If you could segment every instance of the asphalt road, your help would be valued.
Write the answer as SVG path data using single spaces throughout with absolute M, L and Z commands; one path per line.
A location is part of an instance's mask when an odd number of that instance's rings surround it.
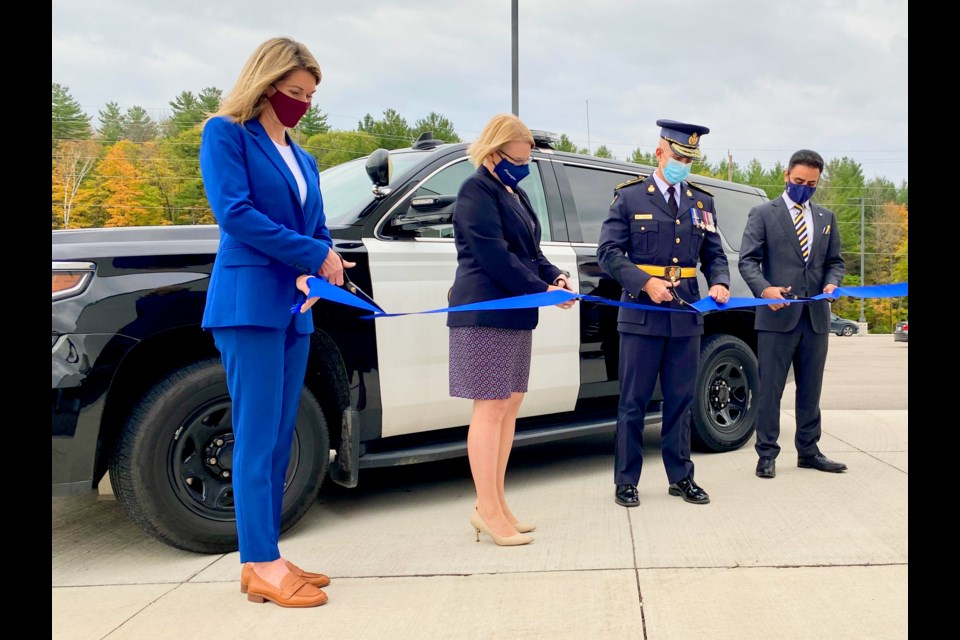
M 821 400 L 821 409 L 907 410 L 908 362 L 908 343 L 895 342 L 891 333 L 877 335 L 844 337 L 830 335 Z M 795 388 L 791 382 L 785 390 L 781 410 L 793 410 Z

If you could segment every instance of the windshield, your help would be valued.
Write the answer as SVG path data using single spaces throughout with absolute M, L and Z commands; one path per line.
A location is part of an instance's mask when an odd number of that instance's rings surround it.
M 341 226 L 351 224 L 363 209 L 373 200 L 372 183 L 365 169 L 366 158 L 360 158 L 326 169 L 320 173 L 320 187 L 322 195 L 327 226 Z M 393 187 L 403 179 L 405 174 L 429 152 L 403 152 L 390 154 L 392 167 L 390 187 Z

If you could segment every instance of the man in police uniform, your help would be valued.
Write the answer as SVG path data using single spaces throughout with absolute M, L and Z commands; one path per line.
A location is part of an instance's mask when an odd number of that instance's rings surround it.
M 661 130 L 656 155 L 659 166 L 651 177 L 634 179 L 616 186 L 609 214 L 602 225 L 597 254 L 602 269 L 623 287 L 621 301 L 662 306 L 662 311 L 620 308 L 618 318 L 620 341 L 619 377 L 621 388 L 616 435 L 615 467 L 616 503 L 629 508 L 640 504 L 636 486 L 641 472 L 643 432 L 645 412 L 659 375 L 663 399 L 662 422 L 662 455 L 669 484 L 668 492 L 696 505 L 709 503 L 709 495 L 694 482 L 694 466 L 690 458 L 690 423 L 703 323 L 702 315 L 686 305 L 701 299 L 695 271 L 698 263 L 710 287 L 708 294 L 721 304 L 729 299 L 729 266 L 716 230 L 716 212 L 711 194 L 686 180 L 692 161 L 703 158 L 698 139 L 709 131 L 707 127 L 668 120 L 657 120 Z

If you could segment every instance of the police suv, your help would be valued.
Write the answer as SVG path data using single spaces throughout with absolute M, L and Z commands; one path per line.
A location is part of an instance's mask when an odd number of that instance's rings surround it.
M 231 405 L 219 356 L 209 334 L 200 328 L 207 285 L 217 246 L 216 225 L 52 231 L 52 483 L 54 496 L 93 492 L 107 472 L 114 493 L 132 519 L 153 537 L 184 550 L 216 554 L 238 548 L 233 510 Z M 451 221 L 460 184 L 475 169 L 466 156 L 466 144 L 445 144 L 425 134 L 410 148 L 378 152 L 321 172 L 321 187 L 327 221 L 338 252 L 358 265 L 348 271 L 353 290 L 372 297 L 386 312 L 409 314 L 369 320 L 365 311 L 323 300 L 313 306 L 316 326 L 288 472 L 281 529 L 289 529 L 309 509 L 326 477 L 343 486 L 354 487 L 362 470 L 464 456 L 472 401 L 448 396 L 448 333 L 444 313 L 411 313 L 444 308 L 457 265 Z M 614 430 L 619 392 L 617 307 L 581 301 L 570 311 L 545 306 L 535 330 L 529 388 L 518 418 L 515 447 Z M 651 173 L 653 167 L 553 150 L 551 136 L 537 132 L 530 175 L 522 182 L 543 227 L 541 249 L 550 262 L 571 273 L 571 286 L 581 293 L 619 300 L 621 287 L 602 273 L 595 256 L 598 236 L 617 184 Z M 737 449 L 749 439 L 755 427 L 758 380 L 753 308 L 706 313 L 692 423 L 694 448 L 719 452 Z M 739 243 L 749 210 L 767 199 L 758 188 L 694 175 L 691 181 L 714 195 L 720 236 L 729 259 L 732 296 L 751 297 L 736 268 Z M 646 413 L 650 425 L 661 421 L 659 389 Z

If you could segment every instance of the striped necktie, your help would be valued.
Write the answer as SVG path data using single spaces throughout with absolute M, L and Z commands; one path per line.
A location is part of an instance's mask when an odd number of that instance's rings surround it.
M 803 206 L 799 204 L 794 204 L 794 225 L 797 233 L 804 262 L 807 262 L 809 257 L 809 243 L 807 227 L 803 217 Z

